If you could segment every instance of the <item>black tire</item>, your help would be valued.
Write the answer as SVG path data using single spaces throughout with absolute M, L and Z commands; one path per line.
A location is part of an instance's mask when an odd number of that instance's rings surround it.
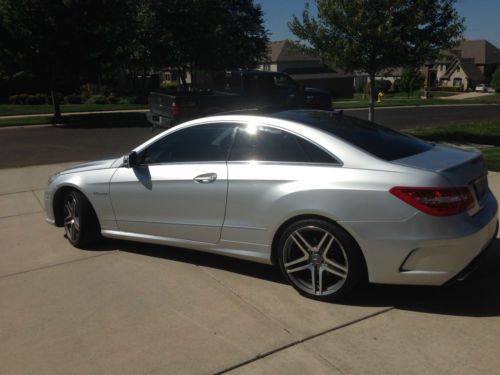
M 352 292 L 358 284 L 366 278 L 366 267 L 362 253 L 358 245 L 347 232 L 337 225 L 325 220 L 313 219 L 304 219 L 291 224 L 283 233 L 279 241 L 278 256 L 278 262 L 285 278 L 299 293 L 309 298 L 324 301 L 338 300 Z
M 64 196 L 63 203 L 63 215 L 65 235 L 69 242 L 75 247 L 84 249 L 97 242 L 100 238 L 100 226 L 96 215 L 90 203 L 83 194 L 78 191 L 74 190 L 69 192 Z

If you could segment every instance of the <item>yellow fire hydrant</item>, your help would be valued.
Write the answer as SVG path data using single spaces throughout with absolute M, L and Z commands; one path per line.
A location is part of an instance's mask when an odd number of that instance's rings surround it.
M 381 103 L 384 96 L 384 93 L 380 91 L 377 96 L 377 102 L 380 103 Z

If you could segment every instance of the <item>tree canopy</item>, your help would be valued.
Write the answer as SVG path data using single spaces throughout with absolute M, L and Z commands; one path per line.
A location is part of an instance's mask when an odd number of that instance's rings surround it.
M 44 81 L 48 91 L 53 92 L 54 114 L 59 115 L 57 91 L 78 87 L 83 82 L 96 82 L 102 77 L 124 72 L 134 75 L 147 76 L 152 70 L 170 66 L 182 69 L 214 69 L 255 67 L 265 55 L 268 40 L 261 7 L 250 0 L 22 0 L 0 0 L 0 75 L 29 74 Z
M 307 3 L 301 19 L 295 15 L 289 25 L 290 31 L 300 39 L 299 47 L 317 53 L 326 61 L 349 71 L 364 70 L 373 82 L 377 72 L 391 68 L 422 65 L 426 60 L 434 58 L 443 50 L 454 47 L 461 39 L 464 28 L 463 21 L 455 9 L 455 0 L 315 0 L 318 10 L 317 18 L 311 16 Z M 371 88 L 369 118 L 374 119 L 374 84 Z

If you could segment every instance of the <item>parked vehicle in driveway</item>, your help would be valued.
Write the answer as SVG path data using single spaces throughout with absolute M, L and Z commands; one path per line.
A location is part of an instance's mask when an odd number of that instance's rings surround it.
M 480 84 L 476 86 L 475 89 L 476 92 L 491 93 L 495 93 L 495 92 L 494 88 L 486 84 Z
M 328 92 L 312 88 L 304 88 L 286 74 L 280 73 L 257 71 L 228 71 L 216 76 L 214 89 L 203 91 L 189 91 L 169 93 L 151 92 L 149 98 L 149 111 L 146 117 L 153 127 L 160 127 L 167 128 L 175 124 L 192 119 L 223 112 L 245 108 L 255 108 L 271 106 L 285 106 L 297 108 L 310 108 L 326 110 L 332 110 L 332 97 Z
M 288 110 L 265 115 L 227 115 L 202 118 L 179 125 L 165 131 L 139 146 L 124 157 L 79 165 L 51 176 L 45 198 L 47 221 L 64 229 L 68 239 L 75 247 L 86 247 L 98 240 L 100 236 L 188 248 L 277 265 L 293 287 L 306 296 L 322 300 L 331 300 L 346 295 L 365 277 L 372 283 L 440 285 L 463 276 L 496 236 L 498 228 L 497 203 L 488 186 L 487 171 L 480 153 L 431 144 L 367 121 L 327 111 L 305 110 Z

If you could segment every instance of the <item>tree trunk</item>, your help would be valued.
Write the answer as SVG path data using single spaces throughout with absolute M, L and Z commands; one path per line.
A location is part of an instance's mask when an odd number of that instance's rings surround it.
M 181 79 L 181 84 L 183 91 L 185 91 L 187 90 L 186 73 L 186 68 L 184 67 L 179 67 L 178 69 L 179 73 L 180 81 Z
M 374 121 L 375 101 L 376 92 L 375 87 L 375 73 L 369 73 L 370 83 L 369 107 L 368 120 L 370 121 Z
M 51 96 L 53 108 L 53 114 L 54 120 L 56 120 L 60 119 L 61 115 L 60 108 L 59 98 L 54 88 L 52 88 L 51 91 Z

